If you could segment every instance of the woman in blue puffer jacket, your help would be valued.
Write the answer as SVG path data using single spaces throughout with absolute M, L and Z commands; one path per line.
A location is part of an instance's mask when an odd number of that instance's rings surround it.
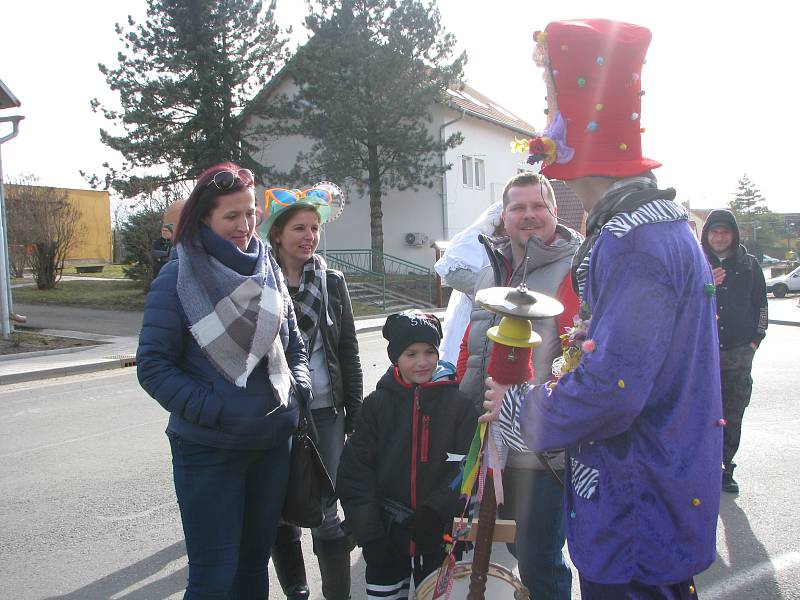
M 298 410 L 291 389 L 310 398 L 310 383 L 307 360 L 291 302 L 282 283 L 279 269 L 267 247 L 254 235 L 256 215 L 252 173 L 232 163 L 223 163 L 203 172 L 184 207 L 175 234 L 178 258 L 165 265 L 152 285 L 147 298 L 137 354 L 138 379 L 143 388 L 171 414 L 166 432 L 172 449 L 174 482 L 184 530 L 189 564 L 188 584 L 184 599 L 268 599 L 267 563 L 285 495 L 289 466 L 290 438 L 297 424 Z

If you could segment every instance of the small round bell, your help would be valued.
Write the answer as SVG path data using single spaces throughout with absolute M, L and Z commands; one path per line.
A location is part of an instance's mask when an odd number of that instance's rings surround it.
M 527 348 L 534 347 L 540 344 L 542 339 L 537 333 L 533 331 L 529 320 L 505 316 L 501 320 L 498 326 L 491 327 L 487 332 L 487 337 L 493 341 L 508 346 L 522 348 Z

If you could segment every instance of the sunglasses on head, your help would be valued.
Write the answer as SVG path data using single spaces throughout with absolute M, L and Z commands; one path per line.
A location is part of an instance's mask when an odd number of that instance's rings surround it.
M 273 202 L 283 207 L 290 206 L 298 202 L 306 202 L 317 205 L 324 206 L 330 206 L 332 199 L 332 193 L 327 189 L 316 187 L 312 187 L 304 190 L 279 188 L 271 188 L 266 190 L 265 195 L 268 207 Z
M 241 181 L 246 186 L 251 188 L 254 184 L 254 175 L 249 169 L 239 169 L 238 171 L 224 170 L 215 173 L 212 180 L 207 185 L 207 187 L 214 185 L 218 190 L 223 191 L 231 189 L 234 186 L 237 179 Z

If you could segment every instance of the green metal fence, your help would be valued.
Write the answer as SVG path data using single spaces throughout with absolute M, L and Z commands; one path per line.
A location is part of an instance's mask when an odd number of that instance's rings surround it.
M 325 254 L 327 260 L 333 266 L 354 277 L 369 277 L 372 282 L 380 282 L 384 290 L 384 304 L 386 289 L 430 303 L 432 302 L 433 286 L 433 274 L 430 269 L 403 259 L 377 251 L 369 249 L 345 249 L 341 250 L 328 250 Z
M 381 290 L 381 307 L 385 312 L 386 308 L 386 279 L 385 274 L 371 271 L 363 268 L 347 259 L 347 256 L 342 257 L 333 252 L 328 251 L 325 254 L 326 259 L 329 266 L 341 271 L 347 276 L 347 280 L 350 285 L 357 283 L 363 283 L 371 285 Z

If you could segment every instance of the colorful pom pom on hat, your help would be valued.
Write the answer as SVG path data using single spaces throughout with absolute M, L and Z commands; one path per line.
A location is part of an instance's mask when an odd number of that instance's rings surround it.
M 548 90 L 548 126 L 540 137 L 553 142 L 557 149 L 554 159 L 552 151 L 543 161 L 542 172 L 549 178 L 567 180 L 588 176 L 625 177 L 636 175 L 661 166 L 659 162 L 643 157 L 641 151 L 641 72 L 651 37 L 650 30 L 637 25 L 602 19 L 551 22 L 544 31 L 533 34 L 537 44 L 533 60 L 546 69 L 545 78 Z

